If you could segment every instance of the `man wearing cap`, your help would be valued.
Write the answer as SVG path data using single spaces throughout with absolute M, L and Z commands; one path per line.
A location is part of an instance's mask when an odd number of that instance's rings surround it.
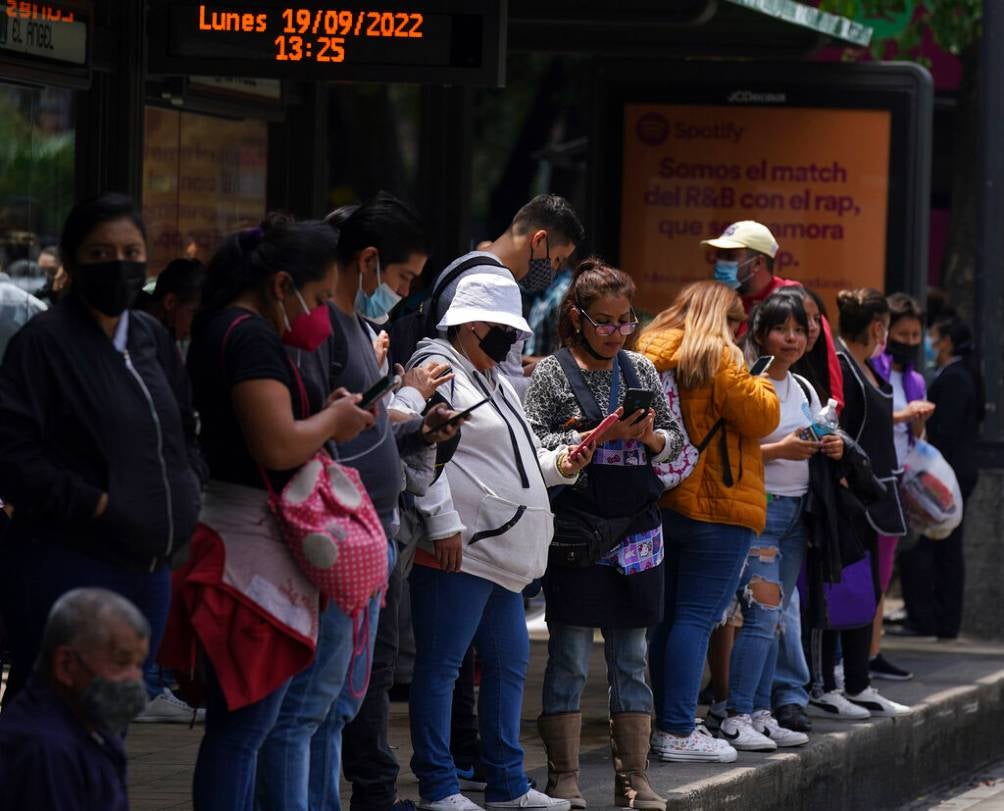
M 714 278 L 737 290 L 742 299 L 747 315 L 758 304 L 782 287 L 802 286 L 801 282 L 774 275 L 774 263 L 779 247 L 770 230 L 764 225 L 755 221 L 739 221 L 728 226 L 718 238 L 703 240 L 700 244 L 714 249 Z M 843 407 L 842 373 L 836 356 L 832 334 L 828 321 L 824 316 L 821 320 L 822 334 L 826 344 L 831 395 Z

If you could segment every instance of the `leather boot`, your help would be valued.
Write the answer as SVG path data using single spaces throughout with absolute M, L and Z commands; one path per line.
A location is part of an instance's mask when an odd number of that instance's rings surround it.
M 584 809 L 587 805 L 578 786 L 581 727 L 581 713 L 575 712 L 538 717 L 538 731 L 544 743 L 547 755 L 548 780 L 545 792 L 549 797 L 569 800 L 573 809 Z
M 612 715 L 610 720 L 612 757 L 615 771 L 615 806 L 619 808 L 650 809 L 657 811 L 666 811 L 667 801 L 656 793 L 650 785 L 647 774 L 651 727 L 651 717 L 646 713 L 625 712 Z

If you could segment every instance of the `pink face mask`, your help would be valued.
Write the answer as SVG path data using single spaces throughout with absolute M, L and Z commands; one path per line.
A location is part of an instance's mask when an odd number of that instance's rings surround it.
M 320 346 L 331 334 L 332 328 L 327 305 L 323 303 L 311 310 L 307 306 L 299 291 L 294 291 L 304 311 L 291 324 L 283 308 L 283 317 L 286 323 L 286 328 L 281 338 L 282 342 L 288 346 L 310 352 L 317 350 Z

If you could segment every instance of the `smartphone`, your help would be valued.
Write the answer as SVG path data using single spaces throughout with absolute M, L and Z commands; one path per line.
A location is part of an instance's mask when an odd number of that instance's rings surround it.
M 400 382 L 400 377 L 393 373 L 389 373 L 388 375 L 380 379 L 370 387 L 367 391 L 363 393 L 361 401 L 358 403 L 358 407 L 364 410 L 368 409 L 390 391 L 396 388 Z
M 765 355 L 759 357 L 750 368 L 749 373 L 754 376 L 758 376 L 764 374 L 770 367 L 774 360 L 774 356 L 770 355 Z
M 583 442 L 573 448 L 570 452 L 570 457 L 574 458 L 591 447 L 595 446 L 601 442 L 603 437 L 619 420 L 616 412 L 604 418 Z
M 625 397 L 623 405 L 623 415 L 621 419 L 625 419 L 632 414 L 638 411 L 644 411 L 645 413 L 635 421 L 635 423 L 648 416 L 648 410 L 651 406 L 654 398 L 654 393 L 652 390 L 643 388 L 628 388 L 625 393 Z
M 455 425 L 458 423 L 475 410 L 489 402 L 491 398 L 485 398 L 470 407 L 456 414 L 452 417 L 436 426 L 435 430 L 445 427 Z

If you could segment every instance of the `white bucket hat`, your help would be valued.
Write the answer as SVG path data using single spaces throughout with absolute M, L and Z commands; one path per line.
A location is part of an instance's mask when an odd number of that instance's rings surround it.
M 718 238 L 704 240 L 699 244 L 720 249 L 734 249 L 747 248 L 768 256 L 772 258 L 776 256 L 779 246 L 769 229 L 761 223 L 754 221 L 739 221 L 728 226 Z
M 532 332 L 522 313 L 522 301 L 519 287 L 513 278 L 495 274 L 473 273 L 461 277 L 450 305 L 437 327 L 441 332 L 450 327 L 479 321 L 511 327 L 519 331 L 521 340 L 530 337 Z

